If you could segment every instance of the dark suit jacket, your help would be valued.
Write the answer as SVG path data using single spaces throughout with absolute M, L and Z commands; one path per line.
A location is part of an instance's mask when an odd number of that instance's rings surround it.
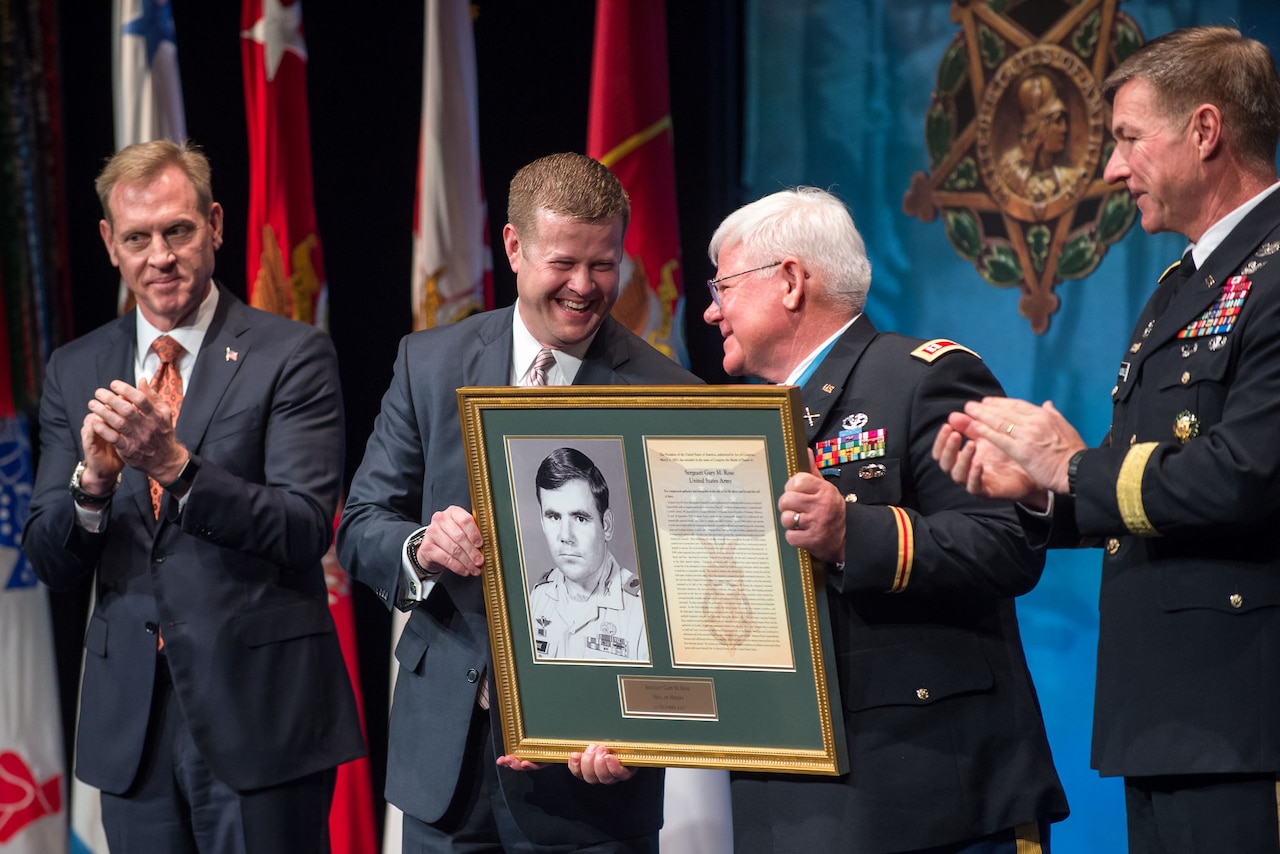
M 459 386 L 507 386 L 512 365 L 512 306 L 404 338 L 400 346 L 393 378 L 350 491 L 337 536 L 342 565 L 391 606 L 394 602 L 406 537 L 447 506 L 470 507 L 471 500 L 456 395 Z M 395 652 L 400 665 L 391 714 L 386 792 L 388 800 L 409 815 L 427 823 L 439 820 L 451 801 L 464 763 L 476 763 L 478 757 L 465 754 L 480 674 L 490 670 L 489 639 L 481 580 L 445 574 L 427 599 L 413 611 Z M 534 772 L 499 771 L 499 778 L 515 820 L 534 843 L 575 842 L 586 844 L 656 832 L 662 822 L 663 772 L 644 769 L 628 782 L 604 787 L 584 784 L 559 765 Z M 574 382 L 578 385 L 698 383 L 697 379 L 608 317 L 593 340 Z M 494 707 L 495 755 L 504 753 Z
M 835 662 L 847 736 L 850 773 L 837 778 L 736 774 L 731 778 L 737 851 L 856 851 L 860 854 L 913 850 L 972 839 L 1044 817 L 1059 819 L 1067 814 L 1019 636 L 1013 598 L 1033 588 L 1043 568 L 1043 553 L 1028 548 L 1012 505 L 976 499 L 952 481 L 931 458 L 931 445 L 943 420 L 967 400 L 1003 392 L 980 360 L 962 349 L 944 352 L 933 361 L 913 352 L 924 342 L 878 331 L 864 315 L 845 332 L 803 387 L 810 446 L 838 435 L 846 418 L 865 415 L 865 430 L 885 429 L 886 455 L 824 469 L 824 474 L 846 497 L 846 566 L 826 568 Z
M 132 312 L 56 350 L 47 367 L 40 413 L 40 457 L 24 548 L 41 580 L 62 590 L 96 569 L 95 605 L 87 631 L 76 771 L 81 779 L 110 793 L 124 793 L 137 772 L 144 742 L 157 657 L 156 625 L 162 628 L 174 689 L 200 752 L 220 779 L 241 790 L 286 782 L 360 756 L 364 748 L 353 696 L 329 612 L 320 558 L 329 546 L 342 469 L 343 421 L 335 354 L 327 334 L 247 307 L 224 289 L 198 356 L 176 427 L 177 438 L 204 461 L 181 513 L 167 494 L 159 522 L 154 518 L 147 479 L 140 471 L 126 467 L 102 534 L 89 534 L 77 525 L 67 485 L 82 451 L 79 430 L 94 390 L 117 378 L 135 382 L 136 321 Z
M 1088 451 L 1079 463 L 1076 498 L 1059 496 L 1050 543 L 1074 547 L 1086 536 L 1105 546 L 1100 601 L 1100 629 L 1092 763 L 1105 776 L 1244 772 L 1273 773 L 1280 768 L 1280 441 L 1280 197 L 1277 192 L 1252 211 L 1174 295 L 1175 276 L 1161 284 L 1138 320 L 1115 390 L 1112 429 L 1105 447 Z M 1219 301 L 1230 288 L 1238 293 L 1247 280 L 1249 286 L 1230 329 L 1199 329 L 1179 338 L 1201 315 L 1219 313 Z M 1167 301 L 1157 320 L 1156 307 Z

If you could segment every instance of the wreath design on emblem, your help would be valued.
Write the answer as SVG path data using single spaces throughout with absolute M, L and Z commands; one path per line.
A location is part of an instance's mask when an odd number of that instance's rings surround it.
M 952 0 L 951 17 L 961 27 L 942 56 L 924 129 L 931 171 L 915 173 L 903 200 L 904 212 L 928 223 L 941 216 L 948 240 L 959 255 L 970 262 L 985 281 L 998 287 L 1021 287 L 1019 310 L 1037 334 L 1045 333 L 1060 301 L 1053 288 L 1063 280 L 1083 278 L 1095 270 L 1109 246 L 1125 234 L 1135 219 L 1136 207 L 1124 186 L 1108 184 L 1101 177 L 1114 145 L 1100 84 L 1107 74 L 1144 43 L 1141 31 L 1132 18 L 1116 9 L 1119 0 Z

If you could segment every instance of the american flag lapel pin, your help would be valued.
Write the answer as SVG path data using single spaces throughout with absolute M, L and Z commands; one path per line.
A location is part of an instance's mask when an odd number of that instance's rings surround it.
M 238 351 L 234 350 L 227 346 L 225 353 L 225 361 L 229 362 L 238 360 Z

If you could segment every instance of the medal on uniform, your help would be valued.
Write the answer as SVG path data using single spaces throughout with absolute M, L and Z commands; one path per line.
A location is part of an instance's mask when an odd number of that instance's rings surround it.
M 1222 289 L 1220 296 L 1210 307 L 1184 329 L 1179 332 L 1177 337 L 1182 339 L 1224 334 L 1231 331 L 1252 285 L 1251 281 L 1244 275 L 1238 275 L 1229 279 Z
M 1199 435 L 1199 421 L 1197 416 L 1188 410 L 1183 410 L 1176 415 L 1173 427 L 1174 436 L 1183 444 Z
M 837 436 L 820 442 L 815 447 L 815 458 L 820 470 L 859 460 L 885 456 L 886 452 L 886 435 L 884 429 L 864 430 L 862 426 L 866 421 L 865 414 L 859 413 L 845 418 L 841 425 L 856 423 L 860 426 L 841 430 Z

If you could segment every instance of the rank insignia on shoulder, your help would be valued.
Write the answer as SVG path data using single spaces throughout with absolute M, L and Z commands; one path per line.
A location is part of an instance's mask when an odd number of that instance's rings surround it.
M 1231 278 L 1225 283 L 1217 300 L 1188 326 L 1179 332 L 1177 337 L 1182 339 L 1224 334 L 1231 331 L 1252 285 L 1251 281 L 1243 274 Z
M 640 580 L 634 572 L 623 567 L 620 574 L 621 586 L 623 592 L 634 596 L 639 596 L 640 592 Z
M 953 341 L 946 339 L 934 339 L 924 343 L 912 351 L 911 356 L 927 363 L 932 363 L 942 356 L 948 353 L 958 351 L 966 352 L 977 358 L 981 358 L 976 352 Z
M 1184 410 L 1176 414 L 1173 429 L 1174 436 L 1183 444 L 1198 436 L 1200 424 L 1197 416 L 1188 410 Z
M 885 456 L 886 452 L 886 438 L 884 428 L 869 431 L 860 429 L 841 430 L 837 437 L 818 442 L 814 449 L 816 462 L 820 470 L 859 460 Z

